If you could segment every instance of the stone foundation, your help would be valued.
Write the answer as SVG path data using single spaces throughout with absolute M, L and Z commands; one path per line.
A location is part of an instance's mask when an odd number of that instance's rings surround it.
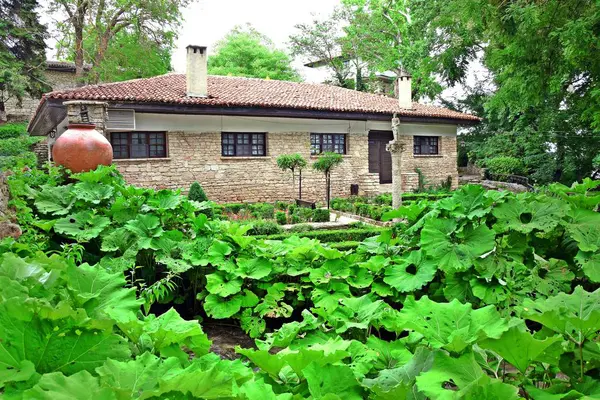
M 197 180 L 203 187 L 210 199 L 220 202 L 244 202 L 291 200 L 297 197 L 298 191 L 297 184 L 292 188 L 291 171 L 282 171 L 277 167 L 276 159 L 280 154 L 301 153 L 309 162 L 309 166 L 302 173 L 303 199 L 325 202 L 325 179 L 323 174 L 312 170 L 310 164 L 317 158 L 310 155 L 310 132 L 267 133 L 267 157 L 221 157 L 221 136 L 219 132 L 205 133 L 167 132 L 168 157 L 163 159 L 145 159 L 115 160 L 116 165 L 129 183 L 145 187 L 189 190 L 190 184 Z M 391 185 L 380 185 L 378 173 L 368 173 L 368 133 L 351 133 L 347 137 L 347 153 L 342 164 L 332 171 L 332 197 L 350 196 L 350 184 L 358 184 L 360 195 L 374 195 L 391 190 Z M 405 151 L 403 155 L 403 187 L 404 191 L 411 191 L 418 186 L 418 177 L 414 170 L 419 167 L 426 176 L 429 184 L 438 184 L 448 176 L 452 177 L 454 188 L 457 184 L 456 153 L 456 137 L 442 137 L 440 145 L 442 154 L 438 156 L 414 156 Z M 412 150 L 412 136 L 408 136 L 406 149 Z

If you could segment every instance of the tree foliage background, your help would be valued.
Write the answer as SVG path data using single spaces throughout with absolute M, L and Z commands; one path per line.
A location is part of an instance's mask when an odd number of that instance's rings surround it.
M 75 61 L 76 75 L 82 82 L 95 83 L 99 81 L 115 81 L 152 76 L 170 71 L 170 55 L 177 33 L 182 21 L 181 9 L 189 4 L 190 0 L 165 1 L 161 0 L 51 0 L 49 10 L 57 21 L 58 49 L 59 57 Z M 89 73 L 83 75 L 87 63 L 91 66 Z
M 236 26 L 221 40 L 215 46 L 215 54 L 208 57 L 208 70 L 210 74 L 261 78 L 277 80 L 300 81 L 300 74 L 291 66 L 292 59 L 283 51 L 275 48 L 271 40 L 249 25 L 245 26 Z
M 45 47 L 44 39 L 46 35 L 46 28 L 38 22 L 38 4 L 36 0 L 0 0 L 0 121 L 5 120 L 5 102 L 12 98 L 20 102 L 25 95 L 38 96 L 48 88 L 44 81 L 45 57 Z
M 415 98 L 426 97 L 443 101 L 441 94 L 445 88 L 461 85 L 466 88 L 466 95 L 458 101 L 446 101 L 445 105 L 464 111 L 475 112 L 484 118 L 483 123 L 462 136 L 462 159 L 484 166 L 494 157 L 513 157 L 523 160 L 527 174 L 540 184 L 554 180 L 568 183 L 589 175 L 593 168 L 592 161 L 600 152 L 600 12 L 600 4 L 592 0 L 510 0 L 506 1 L 490 0 L 344 0 L 344 4 L 352 13 L 345 33 L 361 46 L 360 53 L 372 69 L 380 71 L 406 69 L 413 75 L 413 94 Z M 470 66 L 477 62 L 489 71 L 490 81 L 473 87 L 466 86 Z

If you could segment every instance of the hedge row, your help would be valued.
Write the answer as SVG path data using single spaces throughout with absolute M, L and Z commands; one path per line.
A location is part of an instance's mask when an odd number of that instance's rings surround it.
M 355 241 L 343 241 L 345 242 L 330 243 L 330 247 L 341 251 L 352 250 L 356 249 L 360 243 L 361 242 Z
M 276 240 L 282 240 L 294 236 L 305 237 L 313 239 L 319 239 L 321 242 L 330 243 L 354 241 L 359 242 L 369 237 L 375 236 L 380 234 L 382 230 L 381 228 L 370 228 L 341 229 L 331 230 L 320 230 L 301 232 L 289 232 L 281 234 L 255 236 L 258 238 Z

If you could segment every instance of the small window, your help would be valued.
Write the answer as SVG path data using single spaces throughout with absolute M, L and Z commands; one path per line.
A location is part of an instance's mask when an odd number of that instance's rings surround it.
M 340 154 L 346 154 L 346 134 L 325 134 L 311 133 L 311 155 L 317 155 L 326 152 L 332 152 Z
M 166 132 L 112 132 L 110 136 L 113 149 L 113 157 L 116 159 L 143 158 L 161 158 L 166 157 Z
M 415 155 L 435 155 L 439 154 L 439 137 L 418 136 L 414 136 L 414 151 L 413 151 Z
M 265 133 L 222 133 L 222 156 L 266 156 Z

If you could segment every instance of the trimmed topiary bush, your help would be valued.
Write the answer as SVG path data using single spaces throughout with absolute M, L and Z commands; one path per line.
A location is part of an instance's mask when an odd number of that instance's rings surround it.
M 188 192 L 188 197 L 190 200 L 199 202 L 208 201 L 208 198 L 200 184 L 198 182 L 194 182 L 190 187 L 189 194 Z
M 287 222 L 287 216 L 285 212 L 281 211 L 277 211 L 275 215 L 276 220 L 278 224 L 283 225 L 285 225 Z
M 486 161 L 486 165 L 489 173 L 499 175 L 524 175 L 526 172 L 525 166 L 521 160 L 513 157 L 504 156 L 492 158 Z

